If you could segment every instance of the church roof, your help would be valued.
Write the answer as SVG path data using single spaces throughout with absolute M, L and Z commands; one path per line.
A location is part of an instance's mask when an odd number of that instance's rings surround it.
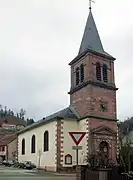
M 45 120 L 49 120 L 52 119 L 56 117 L 65 118 L 78 118 L 76 116 L 70 107 L 68 107 L 66 108 L 51 115 L 46 117 Z
M 64 118 L 76 119 L 80 118 L 78 114 L 74 108 L 75 107 L 70 106 L 66 108 L 53 114 L 46 117 L 42 119 L 41 120 L 34 123 L 29 126 L 28 126 L 22 130 L 17 133 L 20 134 L 27 131 L 31 129 L 33 129 L 44 124 L 54 120 L 57 118 L 58 119 L 66 119 Z
M 97 29 L 93 16 L 91 11 L 90 11 L 87 21 L 84 32 L 82 40 L 79 51 L 79 55 L 80 54 L 84 52 L 88 49 L 91 49 L 99 52 L 104 53 L 104 51 L 102 43 Z
M 104 57 L 114 60 L 115 60 L 115 58 L 111 56 L 111 55 L 104 51 L 104 50 L 98 31 L 91 11 L 90 9 L 90 13 L 89 13 L 85 28 L 84 32 L 80 46 L 79 52 L 77 57 L 68 64 L 71 65 L 79 58 L 83 55 L 84 55 L 89 52 L 92 53 L 97 54 Z

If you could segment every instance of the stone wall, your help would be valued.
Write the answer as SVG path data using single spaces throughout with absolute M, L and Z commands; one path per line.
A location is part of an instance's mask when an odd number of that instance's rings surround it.
M 91 170 L 85 166 L 78 166 L 76 169 L 76 180 L 120 180 L 121 177 L 120 176 L 117 172 L 118 171 L 113 172 L 112 169 L 101 169 Z

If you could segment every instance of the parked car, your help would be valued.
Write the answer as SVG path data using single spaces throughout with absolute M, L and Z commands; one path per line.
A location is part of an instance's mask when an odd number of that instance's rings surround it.
M 15 162 L 13 166 L 14 167 L 18 168 L 20 163 L 19 162 Z
M 20 162 L 18 165 L 19 168 L 26 169 L 31 169 L 29 170 L 34 169 L 37 168 L 35 167 L 37 166 L 30 161 L 26 161 L 24 162 Z
M 36 165 L 29 161 L 25 162 L 25 168 L 28 169 L 35 169 L 36 167 Z
M 3 165 L 8 166 L 8 167 L 13 166 L 15 162 L 13 161 L 3 161 Z
M 25 163 L 23 162 L 19 162 L 18 164 L 18 168 L 26 169 L 25 168 Z
M 8 166 L 12 166 L 16 163 L 14 161 L 8 161 Z
M 4 160 L 2 163 L 2 165 L 6 166 L 8 163 L 8 161 Z

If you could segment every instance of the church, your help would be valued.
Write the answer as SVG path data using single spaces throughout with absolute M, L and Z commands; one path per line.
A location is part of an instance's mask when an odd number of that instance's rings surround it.
M 40 168 L 49 171 L 59 171 L 67 168 L 71 168 L 77 164 L 81 165 L 86 164 L 86 158 L 88 154 L 94 154 L 96 155 L 100 152 L 109 157 L 112 162 L 116 162 L 117 144 L 117 123 L 116 100 L 116 93 L 117 89 L 115 83 L 114 64 L 115 58 L 106 52 L 103 47 L 93 16 L 91 7 L 86 24 L 81 44 L 79 50 L 78 55 L 69 63 L 71 71 L 71 85 L 69 93 L 70 97 L 70 105 L 64 109 L 49 116 L 21 130 L 18 135 L 18 162 L 26 161 L 30 161 L 36 164 Z M 79 144 L 80 148 L 78 151 L 78 163 L 75 149 L 78 148 L 69 133 L 70 132 L 85 132 L 85 136 Z M 74 138 L 79 141 L 78 136 Z

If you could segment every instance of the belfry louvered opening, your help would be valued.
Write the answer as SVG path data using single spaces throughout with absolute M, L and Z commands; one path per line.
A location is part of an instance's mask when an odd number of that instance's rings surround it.
M 82 63 L 80 66 L 80 78 L 81 84 L 84 80 L 84 65 Z
M 78 85 L 80 81 L 80 77 L 79 74 L 80 76 L 79 71 L 79 67 L 77 67 L 76 70 L 76 85 Z
M 104 64 L 103 67 L 103 80 L 104 82 L 108 82 L 108 69 L 106 64 Z
M 96 65 L 96 76 L 97 80 L 101 81 L 101 66 L 99 62 L 97 62 Z

